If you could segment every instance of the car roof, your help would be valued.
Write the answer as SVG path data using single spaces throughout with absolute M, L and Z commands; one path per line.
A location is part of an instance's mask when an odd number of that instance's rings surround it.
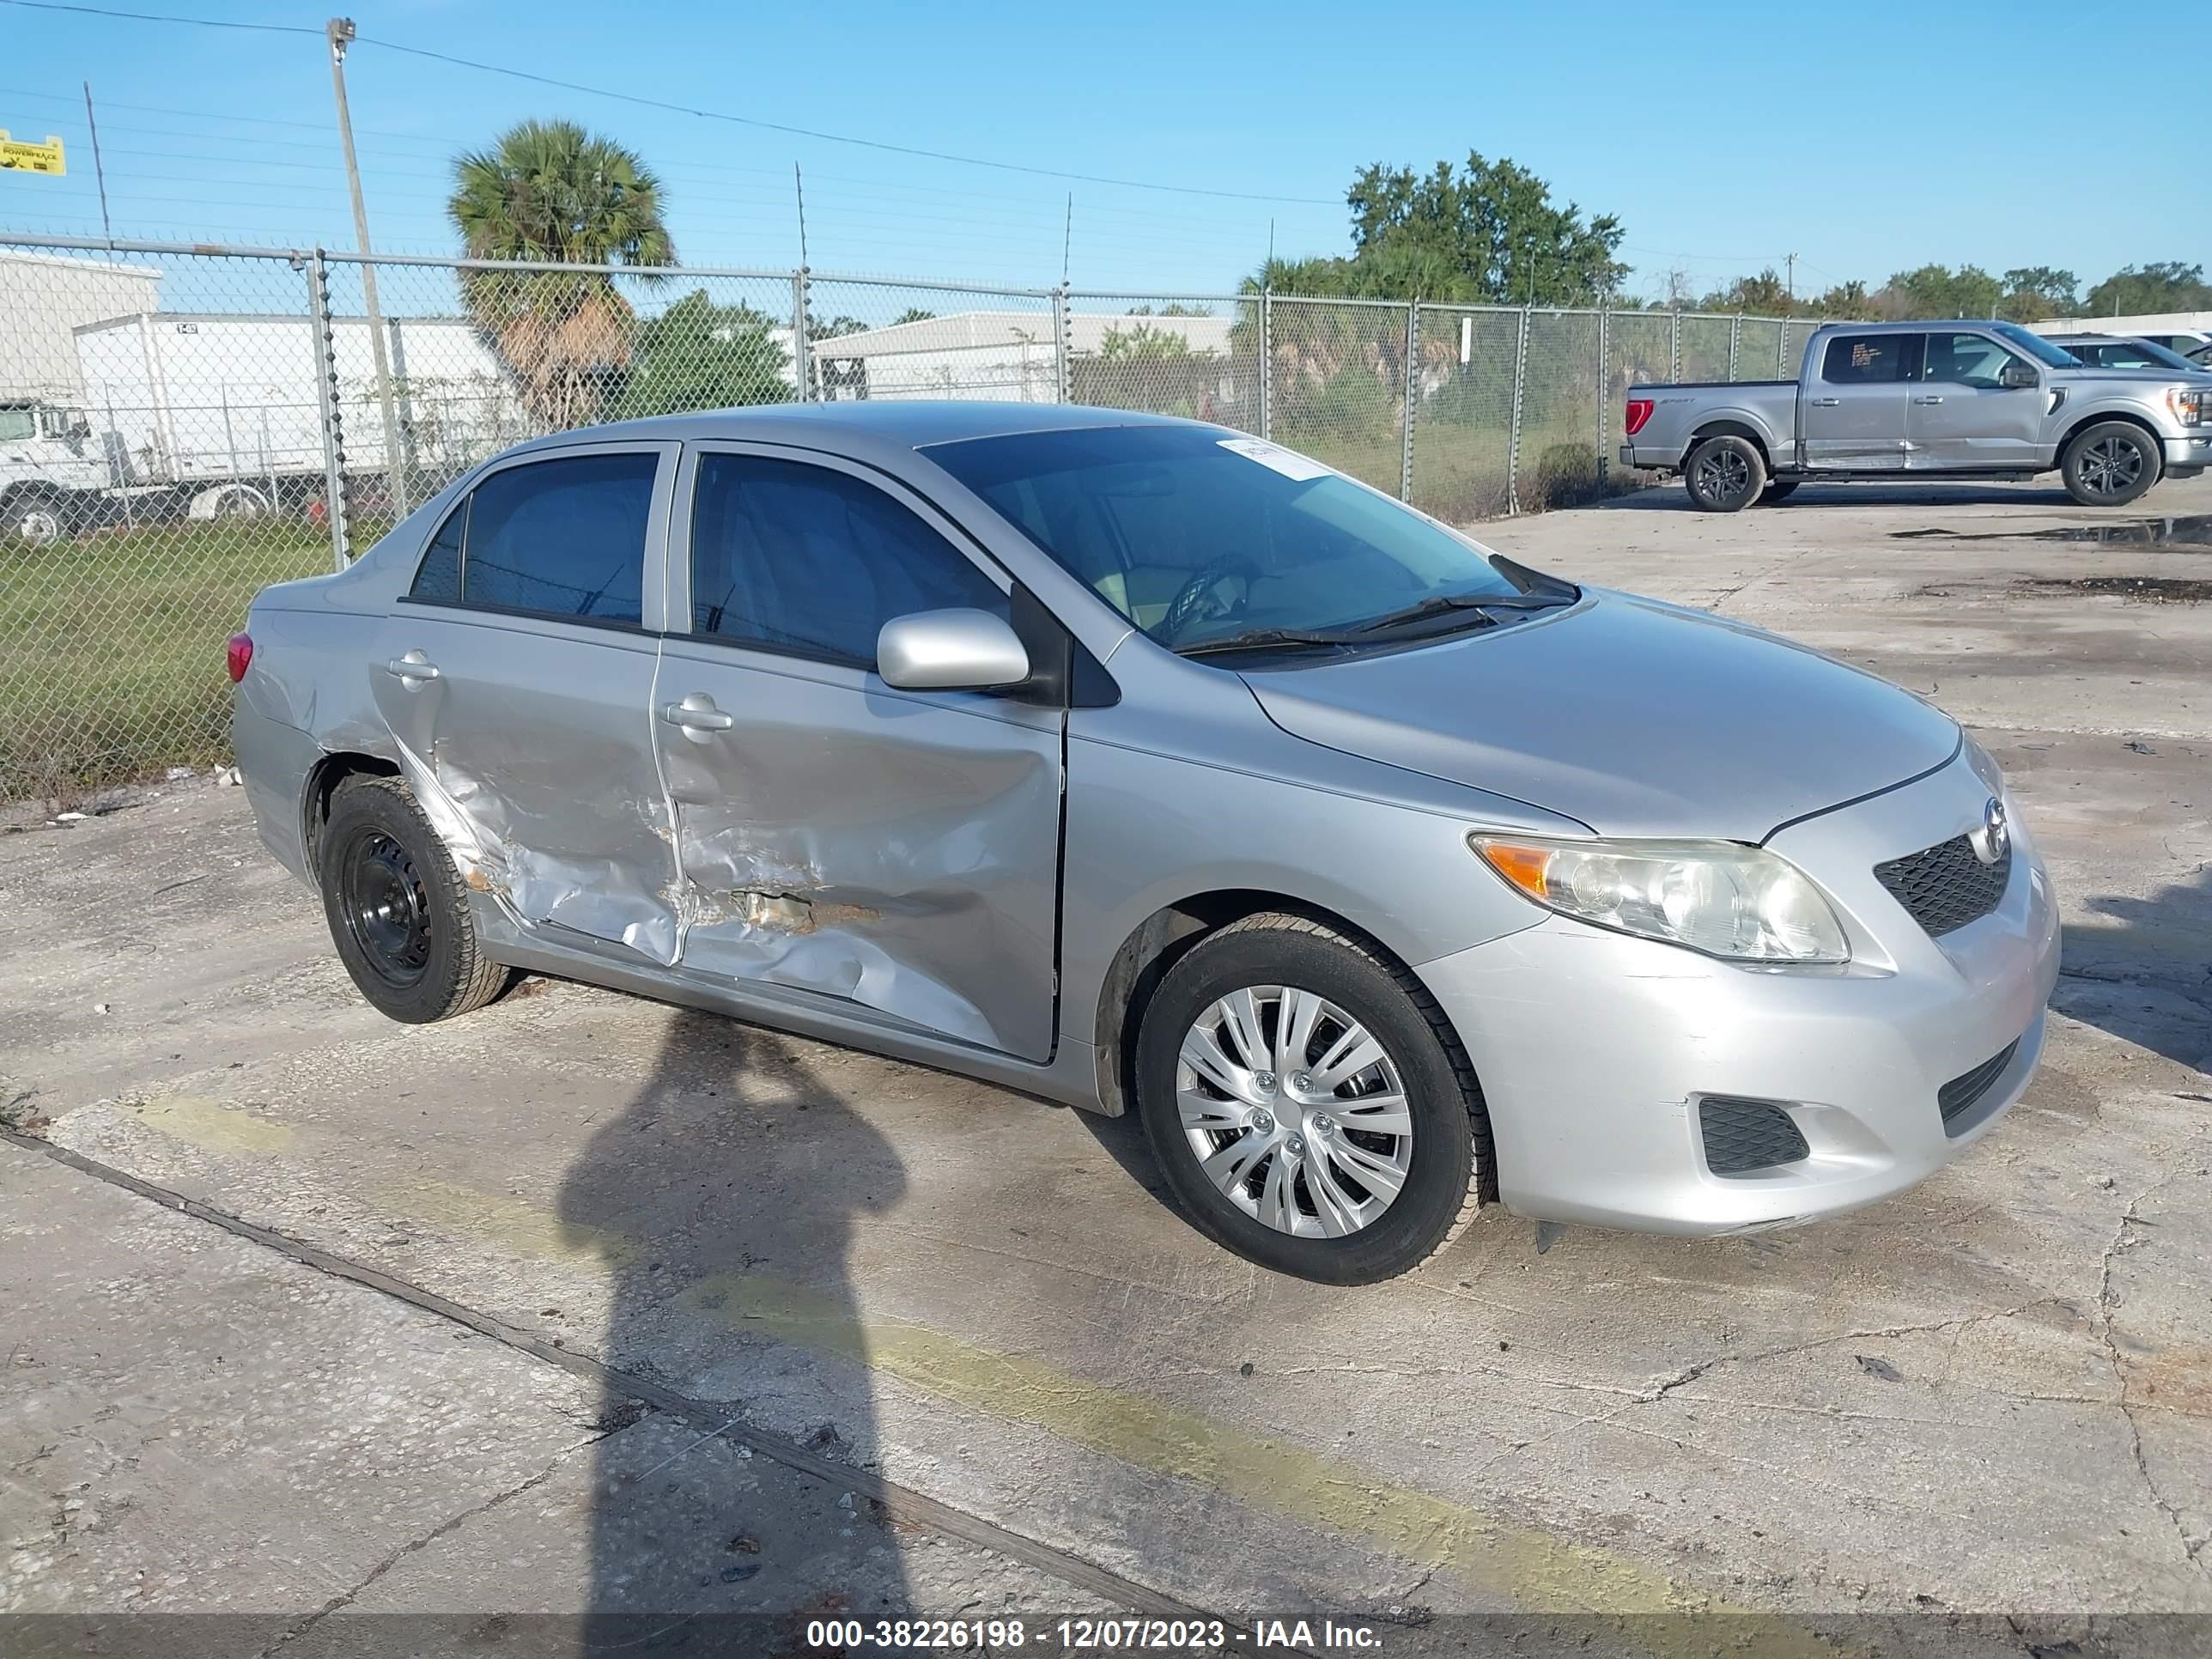
M 1125 426 L 1191 426 L 1200 424 L 1174 417 L 1075 404 L 901 398 L 770 404 L 660 416 L 567 430 L 518 447 L 532 450 L 617 440 L 750 441 L 852 450 L 912 449 L 969 439 L 1062 429 Z

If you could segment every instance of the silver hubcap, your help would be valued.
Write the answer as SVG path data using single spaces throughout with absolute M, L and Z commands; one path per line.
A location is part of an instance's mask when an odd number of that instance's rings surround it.
M 2142 476 L 2145 462 L 2141 447 L 2118 436 L 2104 438 L 2086 447 L 2079 471 L 2082 486 L 2093 495 L 2111 495 L 2124 493 L 2133 487 Z
M 1255 987 L 1224 996 L 1204 1011 L 1183 1038 L 1177 1066 L 1176 1102 L 1187 1142 L 1206 1177 L 1239 1208 L 1276 1231 L 1301 1237 L 1344 1237 L 1369 1226 L 1394 1202 L 1408 1176 L 1413 1127 L 1400 1070 L 1381 1042 L 1352 1016 L 1317 994 L 1291 987 Z
M 61 538 L 61 523 L 58 515 L 45 508 L 32 508 L 18 515 L 16 527 L 18 538 L 32 545 L 42 547 L 51 545 Z

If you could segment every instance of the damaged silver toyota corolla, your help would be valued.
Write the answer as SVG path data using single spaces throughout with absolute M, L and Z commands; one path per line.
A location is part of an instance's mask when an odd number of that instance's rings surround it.
M 342 574 L 267 589 L 232 648 L 237 752 L 264 841 L 323 895 L 336 946 L 364 995 L 397 1019 L 430 1022 L 483 1005 L 522 969 L 587 980 L 933 1065 L 1096 1111 L 1138 1110 L 1170 1188 L 1201 1231 L 1268 1267 L 1331 1282 L 1370 1282 L 1420 1263 L 1492 1200 L 1534 1218 L 1705 1234 L 1815 1218 L 1893 1194 L 1951 1158 L 2020 1097 L 2038 1060 L 2058 947 L 2049 882 L 1994 763 L 1941 712 L 1869 676 L 1748 627 L 1528 570 L 1310 459 L 1218 427 L 1077 407 L 866 402 L 675 416 L 562 434 L 516 448 L 463 477 Z

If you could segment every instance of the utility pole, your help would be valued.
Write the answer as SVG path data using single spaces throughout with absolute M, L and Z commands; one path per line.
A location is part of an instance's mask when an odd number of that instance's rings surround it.
M 1794 311 L 1794 267 L 1798 256 L 1793 252 L 1785 256 L 1787 274 L 1786 287 L 1790 310 Z
M 332 18 L 326 24 L 338 127 L 348 173 L 356 237 L 362 262 L 360 267 L 385 439 L 386 460 L 395 518 L 404 518 L 411 511 L 405 458 L 403 454 L 387 348 L 380 312 L 363 194 L 357 165 L 343 68 L 347 45 L 356 38 L 356 26 L 350 18 Z
M 104 175 L 104 167 L 88 80 L 82 84 L 102 217 L 103 237 L 112 240 L 112 237 Z M 115 258 L 114 249 L 109 249 L 111 260 Z

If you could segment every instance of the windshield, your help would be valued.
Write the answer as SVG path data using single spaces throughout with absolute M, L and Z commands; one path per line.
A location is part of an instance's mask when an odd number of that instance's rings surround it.
M 2048 366 L 2063 368 L 2084 366 L 2080 360 L 2045 337 L 2016 325 L 2007 323 L 1996 323 L 1992 329 L 2008 342 Z
M 1514 600 L 1523 596 L 1477 546 L 1376 492 L 1287 450 L 1206 427 L 1130 426 L 1043 431 L 931 446 L 924 452 L 1156 641 L 1181 651 L 1237 635 L 1340 635 L 1443 598 Z
M 33 434 L 34 424 L 32 410 L 21 407 L 0 407 L 0 441 L 27 439 Z

